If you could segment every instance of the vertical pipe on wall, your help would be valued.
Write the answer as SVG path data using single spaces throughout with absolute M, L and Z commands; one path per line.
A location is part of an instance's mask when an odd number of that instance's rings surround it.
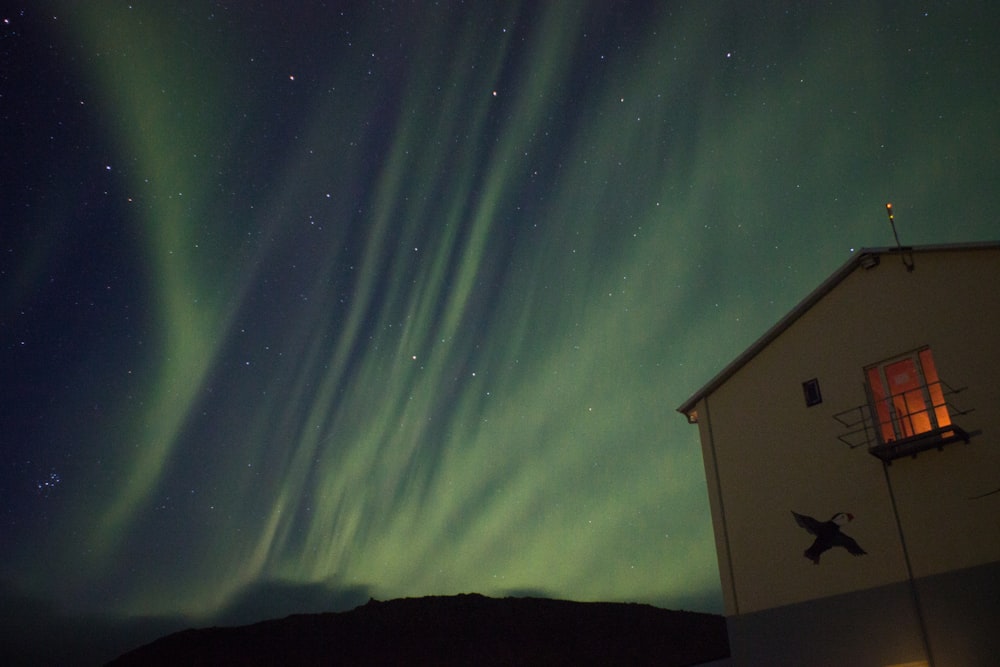
M 918 591 L 914 577 L 910 558 L 889 472 L 889 464 L 883 460 L 882 465 L 894 517 L 901 545 L 905 563 L 908 582 L 921 637 L 927 659 L 928 667 L 935 667 L 933 656 L 926 624 Z
M 704 416 L 709 446 L 712 459 L 712 469 L 714 473 L 715 495 L 718 500 L 719 514 L 721 522 L 725 552 L 725 560 L 729 575 L 730 593 L 733 601 L 734 615 L 738 616 L 740 612 L 739 603 L 736 587 L 732 555 L 730 544 L 728 525 L 716 452 L 709 406 L 709 399 L 707 395 L 703 398 L 704 408 Z

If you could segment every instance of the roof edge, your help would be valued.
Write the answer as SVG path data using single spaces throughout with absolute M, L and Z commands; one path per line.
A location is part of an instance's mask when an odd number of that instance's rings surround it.
M 906 253 L 918 253 L 961 250 L 975 250 L 1000 248 L 1000 241 L 989 241 L 915 246 L 889 247 L 863 247 L 852 253 L 851 257 L 752 344 L 677 408 L 678 412 L 687 415 L 702 398 L 713 392 L 789 327 L 810 308 L 832 290 L 859 266 L 865 257 Z

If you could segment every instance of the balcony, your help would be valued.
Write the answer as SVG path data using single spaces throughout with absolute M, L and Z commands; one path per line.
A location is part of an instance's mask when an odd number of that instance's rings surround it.
M 929 449 L 942 449 L 945 445 L 960 441 L 968 443 L 972 434 L 953 423 L 952 417 L 968 414 L 972 409 L 961 410 L 950 399 L 966 388 L 954 389 L 941 380 L 921 385 L 875 400 L 870 390 L 868 402 L 833 416 L 847 431 L 837 437 L 851 448 L 866 447 L 871 454 L 887 464 L 900 457 L 916 455 Z

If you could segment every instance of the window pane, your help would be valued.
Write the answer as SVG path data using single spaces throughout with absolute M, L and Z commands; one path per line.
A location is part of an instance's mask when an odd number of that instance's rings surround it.
M 914 359 L 910 358 L 906 358 L 886 365 L 886 377 L 889 383 L 890 392 L 894 395 L 901 394 L 906 391 L 918 388 L 920 384 L 919 376 Z
M 932 354 L 930 349 L 925 349 L 920 351 L 919 356 L 924 376 L 927 383 L 931 402 L 933 406 L 938 428 L 947 426 L 951 424 L 950 416 L 943 395 L 943 390 L 936 369 Z
M 868 369 L 867 376 L 879 429 L 882 441 L 886 443 L 896 440 L 888 402 L 887 392 L 877 367 Z
M 906 358 L 886 365 L 885 372 L 892 397 L 892 401 L 903 437 L 907 437 L 932 430 L 928 404 L 925 399 L 920 375 L 914 358 Z

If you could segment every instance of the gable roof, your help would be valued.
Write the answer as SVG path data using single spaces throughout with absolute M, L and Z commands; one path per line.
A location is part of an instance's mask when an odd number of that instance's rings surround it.
M 741 354 L 726 366 L 715 376 L 677 408 L 678 412 L 688 415 L 700 399 L 712 393 L 789 327 L 806 312 L 832 290 L 859 266 L 868 266 L 870 262 L 878 263 L 882 255 L 901 255 L 905 257 L 911 254 L 946 251 L 1000 248 L 1000 241 L 967 243 L 926 245 L 909 247 L 885 247 L 861 248 L 846 262 Z

